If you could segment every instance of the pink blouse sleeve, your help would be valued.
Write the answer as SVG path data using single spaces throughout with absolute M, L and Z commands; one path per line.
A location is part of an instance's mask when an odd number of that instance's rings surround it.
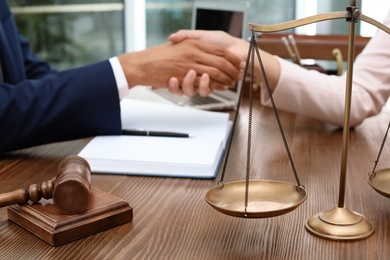
M 344 120 L 345 93 L 346 83 L 345 74 L 341 76 L 332 76 L 320 73 L 316 71 L 309 71 L 295 64 L 277 57 L 280 63 L 281 69 L 281 76 L 273 94 L 276 105 L 279 109 L 296 113 L 331 123 L 342 127 Z M 390 35 L 378 29 L 377 34 L 372 38 L 363 51 L 357 58 L 354 64 L 352 96 L 351 113 L 350 126 L 355 126 L 361 123 L 365 118 L 378 114 L 386 103 L 390 95 Z M 262 88 L 261 99 L 261 103 L 268 106 L 270 105 L 268 94 L 266 90 Z M 385 25 L 390 26 L 390 11 L 384 22 Z

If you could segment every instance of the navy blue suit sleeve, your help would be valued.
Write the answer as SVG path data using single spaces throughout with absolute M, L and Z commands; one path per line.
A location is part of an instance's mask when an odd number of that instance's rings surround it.
M 101 134 L 121 134 L 121 127 L 119 97 L 114 75 L 110 64 L 108 60 L 80 68 L 59 72 L 54 71 L 46 62 L 39 60 L 31 51 L 28 43 L 18 32 L 6 0 L 0 0 L 0 59 L 2 66 L 4 82 L 0 82 L 0 152 L 4 152 L 47 143 L 74 139 Z
M 121 130 L 120 109 L 118 93 L 114 76 L 109 61 L 105 61 L 91 65 L 56 73 L 52 73 L 39 79 L 23 81 L 16 85 L 0 84 L 0 152 L 8 151 L 51 142 L 61 141 L 102 134 L 120 134 Z

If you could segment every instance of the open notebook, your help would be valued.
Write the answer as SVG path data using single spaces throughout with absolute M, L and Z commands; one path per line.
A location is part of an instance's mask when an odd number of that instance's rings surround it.
M 125 135 L 117 136 L 98 136 L 93 138 L 82 150 L 79 155 L 87 160 L 91 167 L 92 173 L 139 175 L 151 176 L 172 177 L 214 178 L 218 171 L 232 124 L 228 113 L 214 112 L 144 101 L 125 99 L 121 102 L 122 128 L 128 130 L 135 129 L 140 130 L 188 133 L 192 136 L 187 138 Z
M 247 35 L 247 24 L 246 19 L 248 9 L 247 4 L 243 2 L 239 3 L 230 2 L 204 1 L 195 1 L 192 14 L 192 29 L 211 30 L 222 30 L 238 38 L 245 38 Z M 172 95 L 166 88 L 155 90 L 155 92 L 170 101 L 178 105 L 193 107 L 200 109 L 213 110 L 232 109 L 236 108 L 240 90 L 241 84 L 240 81 L 235 88 L 232 88 L 226 91 L 215 91 L 207 97 L 201 97 L 199 94 L 191 97 Z

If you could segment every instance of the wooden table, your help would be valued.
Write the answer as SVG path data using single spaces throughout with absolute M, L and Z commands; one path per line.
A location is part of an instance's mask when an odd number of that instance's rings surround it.
M 350 133 L 346 197 L 346 207 L 362 214 L 375 225 L 374 235 L 362 240 L 343 242 L 323 239 L 313 235 L 305 229 L 304 224 L 309 217 L 323 210 L 335 207 L 338 203 L 342 131 L 333 126 L 304 117 L 282 112 L 280 116 L 301 183 L 306 187 L 308 198 L 302 205 L 292 212 L 272 218 L 254 219 L 236 218 L 219 213 L 207 204 L 204 199 L 205 194 L 220 179 L 210 180 L 104 175 L 92 175 L 93 186 L 127 201 L 135 209 L 133 222 L 57 247 L 53 247 L 12 222 L 8 220 L 6 208 L 0 208 L 0 259 L 209 259 L 384 259 L 390 257 L 390 201 L 373 190 L 367 182 L 367 174 L 372 170 L 389 118 L 389 112 L 386 108 L 379 116 L 368 119 Z M 65 156 L 78 153 L 89 139 L 85 139 L 36 147 L 0 156 L 0 193 L 7 192 L 55 177 L 58 163 Z M 255 103 L 252 148 L 252 179 L 272 179 L 296 183 L 293 175 L 272 110 Z M 225 181 L 245 179 L 247 106 L 243 105 L 240 111 L 239 124 L 234 140 Z M 386 168 L 390 150 L 385 146 L 378 168 Z

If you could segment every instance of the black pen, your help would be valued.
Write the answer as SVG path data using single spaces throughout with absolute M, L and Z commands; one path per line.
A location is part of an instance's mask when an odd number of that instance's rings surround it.
M 154 131 L 136 130 L 129 130 L 125 129 L 123 130 L 122 131 L 122 135 L 127 135 L 142 136 L 146 136 L 165 137 L 172 137 L 187 138 L 191 137 L 191 135 L 186 133 L 171 132 L 161 131 Z

